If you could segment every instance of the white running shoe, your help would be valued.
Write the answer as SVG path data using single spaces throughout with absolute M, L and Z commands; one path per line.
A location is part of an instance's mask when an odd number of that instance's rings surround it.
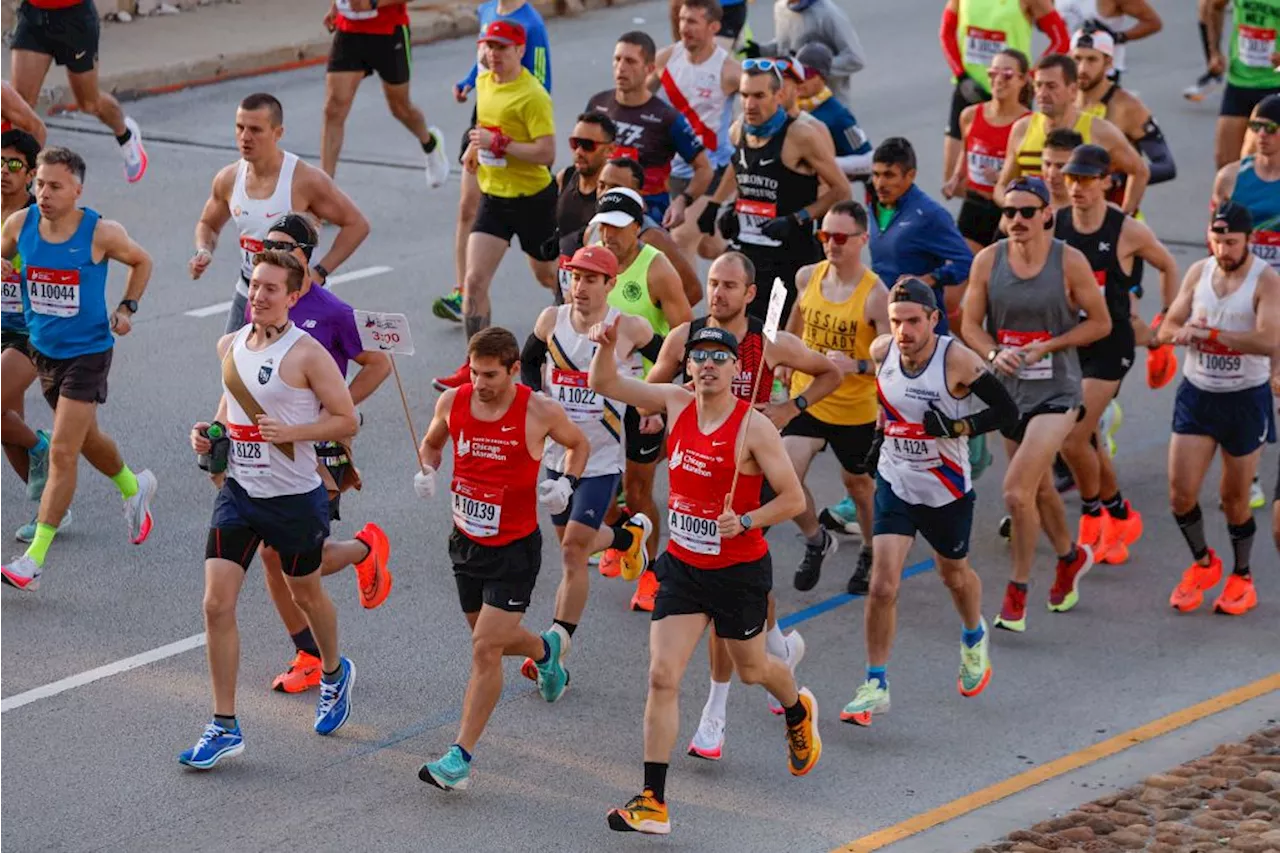
M 688 755 L 709 760 L 719 760 L 722 756 L 722 750 L 724 742 L 725 719 L 707 716 L 704 712 L 698 728 L 688 748 Z
M 125 161 L 125 172 L 128 183 L 135 183 L 141 180 L 145 174 L 148 166 L 148 158 L 143 143 L 141 131 L 136 121 L 130 117 L 126 117 L 124 122 L 131 135 L 130 139 L 120 147 Z
M 450 168 L 445 137 L 442 131 L 434 125 L 428 128 L 435 141 L 435 147 L 431 152 L 426 154 L 426 172 L 427 180 L 429 188 L 436 188 L 442 185 L 447 180 Z
M 41 569 L 26 553 L 0 567 L 0 579 L 6 584 L 23 591 L 33 591 L 38 588 Z
M 137 545 L 141 544 L 148 538 L 153 524 L 150 507 L 158 486 L 157 477 L 149 470 L 144 470 L 136 475 L 138 490 L 134 496 L 124 500 L 124 512 L 131 543 Z
M 806 645 L 803 637 L 796 629 L 785 635 L 787 650 L 787 655 L 785 660 L 793 676 L 806 651 Z M 784 710 L 780 702 L 770 693 L 766 693 L 769 710 L 775 715 L 782 715 Z

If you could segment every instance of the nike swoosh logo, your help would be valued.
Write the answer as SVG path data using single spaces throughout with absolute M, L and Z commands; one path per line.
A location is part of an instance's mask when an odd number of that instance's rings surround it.
M 767 159 L 763 159 L 759 161 L 759 166 L 763 167 L 772 164 L 775 160 L 775 158 L 771 158 Z
M 509 600 L 506 605 L 514 607 L 517 606 L 522 606 L 526 604 L 526 602 L 520 601 Z
M 503 433 L 512 431 L 517 428 L 514 426 L 505 426 L 500 428 Z
M 86 55 L 86 51 L 80 51 L 74 55 L 74 58 L 78 60 L 82 58 Z
M 272 213 L 269 212 L 265 214 L 267 218 L 274 218 L 279 216 L 284 212 L 282 211 L 278 212 Z
M 646 448 L 639 451 L 638 455 L 643 456 L 649 456 L 656 455 L 658 448 Z
M 712 444 L 713 447 L 718 447 L 723 446 L 728 443 L 725 441 L 713 441 Z
M 757 626 L 745 632 L 744 633 L 744 637 L 749 637 L 751 636 L 760 630 L 760 626 Z

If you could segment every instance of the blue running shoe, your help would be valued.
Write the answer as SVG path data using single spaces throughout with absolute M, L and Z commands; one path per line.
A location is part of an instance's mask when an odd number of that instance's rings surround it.
M 15 535 L 17 541 L 29 544 L 34 540 L 38 521 L 38 517 L 33 517 L 31 521 L 18 529 Z M 69 507 L 64 514 L 63 518 L 58 528 L 59 533 L 64 532 L 68 527 L 72 519 L 72 513 Z
M 470 764 L 463 756 L 459 747 L 455 744 L 439 760 L 422 765 L 418 773 L 419 779 L 446 791 L 455 790 L 464 790 L 469 786 Z
M 204 770 L 212 769 L 223 758 L 238 755 L 244 751 L 243 736 L 238 725 L 234 730 L 229 730 L 215 722 L 210 722 L 195 746 L 181 753 L 178 758 L 181 764 L 197 769 Z
M 550 651 L 548 659 L 545 663 L 537 663 L 539 691 L 543 699 L 550 703 L 558 700 L 564 692 L 568 682 L 568 676 L 561 660 L 563 650 L 561 633 L 549 630 L 542 633 L 541 637 L 547 645 Z
M 28 500 L 40 502 L 48 477 L 50 435 L 47 431 L 37 430 L 38 441 L 36 447 L 28 451 L 28 458 L 29 472 L 26 486 Z
M 314 730 L 321 735 L 330 735 L 344 725 L 349 716 L 351 691 L 356 675 L 354 664 L 345 656 L 340 659 L 341 672 L 339 680 L 335 683 L 329 683 L 322 678 L 320 685 L 320 695 L 317 705 Z

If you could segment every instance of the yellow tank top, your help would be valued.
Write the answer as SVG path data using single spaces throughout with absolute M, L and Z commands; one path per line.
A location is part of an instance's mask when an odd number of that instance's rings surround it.
M 879 285 L 879 278 L 868 268 L 850 296 L 842 302 L 832 302 L 823 295 L 822 282 L 829 268 L 829 262 L 824 261 L 816 265 L 803 294 L 795 305 L 803 318 L 802 340 L 807 347 L 819 353 L 841 352 L 853 359 L 870 360 L 870 347 L 877 334 L 873 326 L 863 319 L 866 301 L 873 288 Z M 851 374 L 845 377 L 840 385 L 827 396 L 809 406 L 807 410 L 814 417 L 826 423 L 840 425 L 866 424 L 875 420 L 877 415 L 876 385 L 875 376 Z M 792 375 L 791 396 L 799 395 L 812 382 L 812 377 L 797 371 Z
M 1032 113 L 1027 130 L 1017 154 L 1017 161 L 1022 176 L 1038 176 L 1042 174 L 1042 152 L 1047 134 L 1047 122 L 1045 114 Z M 1090 144 L 1092 127 L 1095 116 L 1082 110 L 1072 128 L 1082 135 L 1084 144 Z

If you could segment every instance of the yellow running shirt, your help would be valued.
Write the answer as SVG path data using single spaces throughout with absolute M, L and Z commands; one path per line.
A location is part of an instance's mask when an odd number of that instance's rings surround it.
M 540 137 L 553 135 L 555 130 L 552 102 L 549 94 L 527 69 L 522 68 L 520 76 L 508 83 L 499 83 L 490 71 L 483 71 L 476 80 L 477 126 L 500 131 L 514 142 L 529 143 Z M 533 196 L 546 188 L 552 182 L 552 175 L 547 167 L 508 156 L 499 157 L 482 148 L 479 152 L 478 182 L 483 193 L 502 198 Z
M 1047 134 L 1046 115 L 1037 112 L 1031 115 L 1028 127 L 1017 153 L 1017 162 L 1022 176 L 1040 176 L 1042 172 L 1042 152 Z M 1095 116 L 1082 110 L 1072 128 L 1082 136 L 1084 144 L 1091 144 L 1092 126 Z
M 816 265 L 803 294 L 794 306 L 803 316 L 802 338 L 806 347 L 819 353 L 842 352 L 852 359 L 871 360 L 870 347 L 877 334 L 873 326 L 864 320 L 864 308 L 868 296 L 879 283 L 878 277 L 868 267 L 850 297 L 841 302 L 832 302 L 823 295 L 822 282 L 829 268 L 829 262 L 823 261 Z M 831 394 L 809 406 L 806 411 L 821 422 L 836 425 L 857 425 L 874 422 L 877 416 L 876 379 L 872 374 L 849 374 Z M 792 378 L 791 389 L 792 398 L 802 393 L 812 381 L 812 376 L 795 371 Z

